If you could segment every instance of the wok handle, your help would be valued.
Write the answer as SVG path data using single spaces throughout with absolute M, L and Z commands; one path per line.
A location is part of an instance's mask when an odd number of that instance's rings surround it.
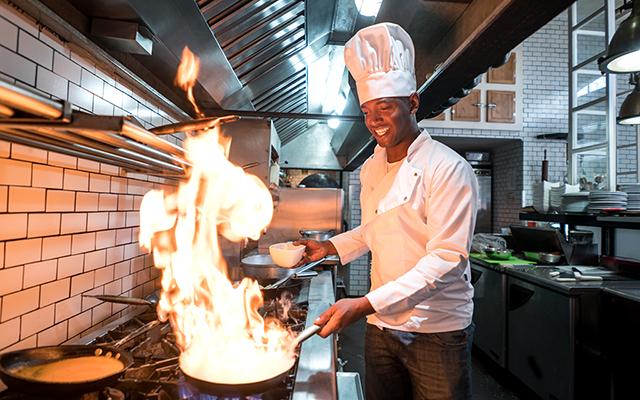
M 302 267 L 295 273 L 284 278 L 274 283 L 264 287 L 264 290 L 274 289 L 282 285 L 292 279 L 297 277 L 301 273 L 305 272 L 321 263 L 327 259 L 325 257 L 321 259 L 308 264 Z
M 134 331 L 129 334 L 112 345 L 117 348 L 118 348 L 127 342 L 145 333 L 160 324 L 160 320 L 153 320 Z
M 316 325 L 315 324 L 302 331 L 296 338 L 296 344 L 300 344 L 311 337 L 318 333 L 322 328 L 322 326 Z

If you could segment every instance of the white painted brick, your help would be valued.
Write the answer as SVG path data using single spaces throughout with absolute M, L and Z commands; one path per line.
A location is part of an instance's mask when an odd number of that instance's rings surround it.
M 95 279 L 94 284 L 95 286 L 104 285 L 114 280 L 114 266 L 113 265 L 102 268 L 95 271 Z
M 61 216 L 57 213 L 47 213 L 45 214 L 30 214 L 28 220 L 28 238 L 36 237 L 57 235 L 60 234 Z
M 129 227 L 135 227 L 140 225 L 140 215 L 139 211 L 132 211 L 126 213 L 126 226 Z
M 83 109 L 90 112 L 93 110 L 93 102 L 95 96 L 90 92 L 72 83 L 69 83 L 68 92 L 69 90 L 69 100 L 72 104 L 82 108 Z
M 113 116 L 114 114 L 115 108 L 114 110 L 114 105 L 104 100 L 99 97 L 95 97 L 94 100 L 94 104 L 93 113 L 99 115 Z
M 96 67 L 96 69 L 95 74 L 107 84 L 113 86 L 115 86 L 115 79 L 109 74 L 105 72 L 98 67 Z
M 120 228 L 124 228 L 126 225 L 126 213 L 124 212 L 113 212 L 109 213 L 109 229 Z
M 15 239 L 19 239 L 26 238 L 27 230 L 27 218 L 28 214 L 0 214 L 0 241 Z
M 37 336 L 33 335 L 15 344 L 4 349 L 3 348 L 3 352 L 9 352 L 32 348 L 36 347 L 37 343 Z
M 23 31 L 19 31 L 18 36 L 18 53 L 24 56 L 38 64 L 43 66 L 51 70 L 53 65 L 53 50 L 33 36 Z
M 123 94 L 120 90 L 109 84 L 104 84 L 104 94 L 103 98 L 108 102 L 118 107 L 122 108 L 123 104 Z
M 107 249 L 107 264 L 112 264 L 123 260 L 124 258 L 124 246 L 119 246 L 115 247 L 111 247 Z
M 70 255 L 71 243 L 71 235 L 67 235 L 65 236 L 48 237 L 42 239 L 42 259 L 44 260 L 56 258 Z
M 122 289 L 123 293 L 124 293 L 131 290 L 135 287 L 136 282 L 135 281 L 135 275 L 127 275 L 123 277 L 122 278 Z
M 148 267 L 147 269 L 142 269 L 141 271 L 137 272 L 136 280 L 139 284 L 145 282 L 147 282 L 150 278 L 149 271 Z
M 78 158 L 78 169 L 80 170 L 97 173 L 100 172 L 100 163 L 96 162 L 97 161 L 88 160 L 80 158 L 79 160 Z
M 101 163 L 100 167 L 100 171 L 102 174 L 113 175 L 119 175 L 120 173 L 120 168 L 116 166 L 107 164 Z
M 56 167 L 38 164 L 34 164 L 32 168 L 33 172 L 32 185 L 34 187 L 38 187 L 56 189 L 62 189 L 63 185 L 63 169 Z
M 89 183 L 89 191 L 93 192 L 97 192 L 110 193 L 110 185 L 111 177 L 99 174 L 91 173 Z
M 68 95 L 68 80 L 42 67 L 38 66 L 37 69 L 36 88 L 51 95 L 60 99 L 66 100 Z
M 10 23 L 2 18 L 0 18 L 0 32 L 2 32 L 2 35 L 0 35 L 0 45 L 4 46 L 11 50 L 15 52 L 17 48 L 18 28 L 14 25 Z
M 71 277 L 71 290 L 70 295 L 73 296 L 87 291 L 93 289 L 94 285 L 94 272 L 92 271 L 82 274 Z
M 50 328 L 38 333 L 37 338 L 37 342 L 39 347 L 46 346 L 56 346 L 61 344 L 68 339 L 67 338 L 68 322 L 64 320 L 62 323 L 55 325 Z
M 134 196 L 130 195 L 118 195 L 118 211 L 124 211 L 133 210 L 133 202 Z
M 37 309 L 39 301 L 39 286 L 4 296 L 2 304 L 2 318 L 0 322 L 4 322 L 14 318 L 15 317 Z
M 155 282 L 151 281 L 147 282 L 143 285 L 143 291 L 142 296 L 143 298 L 151 294 L 155 291 L 156 291 L 156 286 Z
M 76 193 L 71 191 L 47 190 L 46 197 L 46 212 L 65 212 L 74 211 L 75 207 L 75 201 Z
M 63 154 L 58 153 L 54 152 L 49 152 L 48 163 L 50 165 L 67 168 L 76 168 L 77 162 L 77 158 Z
M 45 189 L 25 187 L 9 187 L 9 197 L 8 208 L 9 212 L 41 212 L 45 211 L 45 205 L 46 191 Z
M 82 299 L 81 295 L 78 295 L 62 301 L 56 303 L 55 324 L 79 314 L 81 311 Z
M 91 310 L 88 310 L 68 320 L 68 336 L 72 337 L 88 329 L 92 326 L 91 315 Z
M 106 262 L 106 250 L 100 250 L 92 252 L 85 253 L 85 257 L 84 270 L 86 272 L 97 269 L 97 268 L 104 267 Z
M 45 284 L 41 286 L 40 301 L 40 306 L 43 307 L 50 304 L 63 300 L 69 297 L 70 291 L 70 278 L 66 278 L 60 280 Z
M 13 144 L 11 148 L 11 158 L 18 160 L 35 162 L 46 163 L 47 161 L 48 152 L 44 150 L 34 148 L 17 144 Z
M 70 190 L 87 191 L 88 189 L 89 177 L 88 173 L 76 170 L 64 169 L 64 175 L 63 188 L 66 190 Z
M 87 229 L 87 213 L 71 213 L 69 214 L 62 214 L 61 223 L 61 234 L 67 234 L 85 232 Z
M 112 311 L 111 307 L 111 303 L 104 303 L 97 306 L 92 309 L 92 324 L 95 325 L 104 320 L 110 316 Z
M 26 58 L 12 52 L 0 46 L 0 72 L 4 73 L 18 80 L 30 85 L 35 85 L 36 73 L 36 64 Z
M 60 279 L 82 273 L 84 268 L 84 254 L 78 254 L 80 255 L 71 256 L 58 259 L 58 274 L 57 278 Z
M 95 250 L 95 234 L 93 231 L 92 233 L 78 234 L 73 235 L 72 246 L 72 254 L 84 253 L 90 251 Z
M 0 186 L 0 212 L 6 212 L 7 210 L 8 204 L 7 206 L 8 198 L 8 187 L 6 186 Z
M 121 293 L 121 280 L 116 280 L 114 281 L 109 283 L 104 286 L 104 294 L 111 295 L 120 295 Z
M 76 199 L 76 211 L 98 211 L 98 206 L 99 194 L 97 193 L 81 192 L 77 192 Z
M 105 212 L 100 213 L 88 213 L 87 231 L 102 230 L 107 229 L 108 225 L 109 214 Z
M 27 186 L 31 185 L 31 178 L 32 172 L 31 168 L 32 164 L 26 162 L 8 159 L 0 159 L 0 185 L 6 185 Z
M 21 240 L 6 242 L 5 247 L 5 267 L 9 267 L 41 260 L 42 239 L 24 239 L 26 240 Z
M 88 310 L 102 303 L 102 301 L 95 298 L 88 296 L 95 296 L 104 294 L 104 288 L 105 287 L 101 286 L 94 289 L 84 292 L 82 296 L 82 311 Z
M 54 321 L 54 306 L 50 305 L 22 316 L 21 329 L 21 339 L 25 338 L 41 331 L 53 325 Z
M 77 85 L 81 85 L 80 84 L 81 67 L 77 64 L 68 58 L 61 54 L 56 52 L 54 55 L 53 72 L 72 82 Z
M 3 296 L 7 294 L 16 292 L 22 290 L 23 272 L 23 266 L 19 266 L 17 267 L 0 269 L 0 296 Z
M 118 210 L 118 195 L 112 194 L 100 193 L 99 198 L 99 202 L 98 207 L 99 211 L 114 211 Z
M 110 248 L 115 246 L 116 230 L 106 230 L 102 231 L 96 232 L 96 248 L 101 249 Z
M 103 95 L 104 87 L 103 89 L 104 84 L 103 80 L 88 71 L 84 69 L 81 72 L 81 85 L 83 88 L 100 97 L 104 96 Z
M 57 259 L 30 264 L 24 265 L 24 278 L 23 287 L 27 288 L 56 280 L 57 270 Z
M 0 269 L 5 267 L 4 262 L 5 247 L 5 243 L 1 242 L 0 242 Z M 0 301 L 1 303 L 1 298 Z
M 131 273 L 138 272 L 144 269 L 145 259 L 143 255 L 142 257 L 138 257 L 131 259 Z M 125 255 L 126 257 L 126 253 L 125 251 Z
M 0 352 L 5 348 L 19 341 L 20 329 L 20 318 L 15 318 L 6 322 L 0 323 Z
M 137 256 L 141 253 L 141 251 L 136 241 L 134 243 L 126 245 L 125 246 L 125 254 L 124 252 L 125 259 L 130 259 Z

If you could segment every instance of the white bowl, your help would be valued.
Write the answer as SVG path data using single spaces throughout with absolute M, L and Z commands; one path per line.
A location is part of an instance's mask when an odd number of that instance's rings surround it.
M 271 257 L 275 263 L 279 266 L 286 268 L 290 268 L 297 264 L 302 258 L 305 249 L 305 245 L 294 245 L 290 242 L 285 243 L 281 243 L 270 245 L 269 249 Z

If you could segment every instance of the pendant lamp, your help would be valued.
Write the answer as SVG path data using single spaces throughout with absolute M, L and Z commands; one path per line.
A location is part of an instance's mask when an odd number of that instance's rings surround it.
M 637 0 L 632 3 L 632 11 L 629 17 L 624 21 L 620 25 L 609 44 L 606 56 L 602 57 L 598 60 L 599 68 L 603 73 L 631 73 L 640 71 L 640 0 Z
M 617 124 L 631 125 L 640 124 L 640 82 L 637 82 L 635 87 L 633 91 L 629 94 L 622 104 L 617 119 Z

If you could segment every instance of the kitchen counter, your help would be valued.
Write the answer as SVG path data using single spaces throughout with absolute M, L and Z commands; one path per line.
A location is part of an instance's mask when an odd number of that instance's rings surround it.
M 638 283 L 638 287 L 627 287 L 623 286 L 611 287 L 607 287 L 603 288 L 603 292 L 610 295 L 617 296 L 632 302 L 640 303 L 640 283 Z

